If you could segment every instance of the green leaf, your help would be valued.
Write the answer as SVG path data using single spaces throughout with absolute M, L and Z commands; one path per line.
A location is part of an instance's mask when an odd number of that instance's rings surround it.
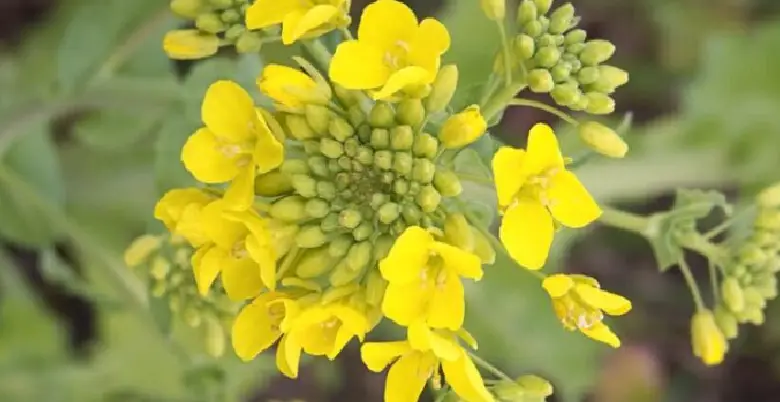
M 34 129 L 18 138 L 10 147 L 0 165 L 0 228 L 0 236 L 8 240 L 32 247 L 46 246 L 52 243 L 58 235 L 52 223 L 39 211 L 39 207 L 30 201 L 29 193 L 35 191 L 37 198 L 44 199 L 53 205 L 61 207 L 65 199 L 65 189 L 58 155 L 46 123 L 39 123 Z
M 452 162 L 453 171 L 463 180 L 468 181 L 472 181 L 483 184 L 492 182 L 492 173 L 490 169 L 483 159 L 478 151 L 472 148 L 466 148 L 457 153 Z
M 172 188 L 185 187 L 196 184 L 194 180 L 184 167 L 181 161 L 181 150 L 187 139 L 200 125 L 199 122 L 184 118 L 170 119 L 165 119 L 158 132 L 157 140 L 155 146 L 155 175 L 158 192 L 162 193 Z M 187 116 L 186 112 L 182 111 L 174 114 L 180 116 Z
M 74 126 L 74 135 L 87 146 L 96 150 L 113 151 L 122 149 L 136 142 L 151 131 L 163 115 L 164 110 L 155 112 L 132 114 L 110 111 L 93 113 L 78 121 Z

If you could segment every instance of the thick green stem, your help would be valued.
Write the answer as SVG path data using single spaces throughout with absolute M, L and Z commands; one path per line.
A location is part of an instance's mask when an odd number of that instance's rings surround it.
M 314 60 L 319 66 L 324 71 L 328 71 L 332 57 L 332 55 L 330 52 L 320 40 L 307 40 L 302 42 L 306 50 L 310 53 Z
M 650 218 L 604 206 L 602 208 L 603 212 L 599 220 L 603 224 L 635 233 L 644 236 L 648 236 L 649 235 L 648 231 L 650 226 Z
M 473 361 L 479 366 L 495 376 L 500 379 L 511 382 L 515 381 L 509 376 L 502 371 L 483 359 L 478 356 L 472 352 L 468 352 Z
M 527 99 L 514 99 L 510 101 L 509 105 L 514 106 L 526 106 L 535 108 L 550 113 L 575 126 L 579 125 L 579 122 L 564 112 L 554 107 L 538 101 Z
M 481 112 L 487 121 L 493 121 L 499 114 L 503 112 L 506 107 L 518 92 L 522 91 L 526 86 L 525 80 L 518 80 L 503 87 L 492 95 L 482 107 Z

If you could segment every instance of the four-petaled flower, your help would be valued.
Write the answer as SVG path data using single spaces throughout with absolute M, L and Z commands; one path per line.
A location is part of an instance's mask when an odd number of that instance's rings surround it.
M 350 0 L 257 0 L 249 8 L 246 13 L 246 27 L 251 30 L 266 28 L 275 25 L 282 24 L 282 43 L 289 45 L 302 38 L 321 35 L 340 26 L 346 26 L 350 20 L 346 14 L 350 4 Z

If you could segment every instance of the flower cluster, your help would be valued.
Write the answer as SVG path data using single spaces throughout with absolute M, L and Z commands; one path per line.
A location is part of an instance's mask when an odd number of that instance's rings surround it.
M 459 81 L 456 65 L 441 66 L 441 57 L 451 45 L 448 30 L 434 18 L 419 21 L 410 8 L 396 0 L 377 0 L 365 8 L 354 40 L 346 29 L 333 55 L 313 62 L 294 57 L 299 68 L 267 64 L 256 79 L 258 90 L 274 101 L 273 111 L 258 107 L 247 90 L 232 81 L 217 81 L 206 90 L 201 111 L 203 126 L 189 137 L 180 154 L 185 167 L 202 186 L 170 190 L 156 205 L 155 215 L 176 238 L 184 239 L 192 248 L 193 291 L 207 298 L 222 294 L 243 306 L 232 325 L 231 340 L 238 357 L 248 361 L 276 344 L 276 364 L 285 376 L 297 378 L 302 354 L 335 359 L 352 339 L 362 342 L 361 355 L 370 371 L 389 370 L 384 400 L 395 402 L 417 401 L 427 381 L 442 385 L 441 373 L 457 397 L 470 401 L 516 400 L 521 394 L 542 400 L 552 392 L 548 383 L 536 377 L 485 384 L 472 356 L 477 343 L 463 326 L 466 307 L 464 281 L 480 281 L 484 266 L 495 261 L 495 244 L 502 245 L 517 264 L 536 271 L 545 264 L 557 225 L 580 228 L 596 220 L 602 211 L 567 166 L 551 128 L 540 124 L 531 129 L 527 150 L 502 147 L 493 158 L 493 171 L 502 219 L 499 242 L 463 209 L 461 180 L 449 164 L 454 155 L 486 134 L 488 123 L 479 104 L 452 113 L 450 103 Z M 330 30 L 346 28 L 349 0 L 257 1 L 252 4 L 240 1 L 191 0 L 198 10 L 196 26 L 224 42 L 230 30 L 266 35 L 281 23 L 281 42 L 309 41 Z M 602 290 L 592 278 L 563 274 L 546 277 L 542 284 L 564 326 L 616 347 L 620 342 L 602 321 L 603 312 L 619 316 L 632 308 L 629 300 Z M 384 317 L 405 329 L 406 339 L 398 341 L 363 342 Z M 224 23 L 226 10 L 240 10 L 244 18 L 208 31 L 200 20 L 218 14 Z M 572 27 L 553 18 L 534 38 L 546 43 L 548 32 L 562 33 Z M 584 110 L 594 113 L 607 112 L 595 99 Z M 494 19 L 504 18 L 500 6 L 487 14 Z M 595 56 L 592 67 L 609 57 Z

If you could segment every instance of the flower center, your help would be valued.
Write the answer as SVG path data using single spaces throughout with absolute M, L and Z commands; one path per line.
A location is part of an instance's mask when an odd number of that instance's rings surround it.
M 385 52 L 384 59 L 385 64 L 389 67 L 395 70 L 405 67 L 408 65 L 407 59 L 410 47 L 405 41 L 398 40 L 393 46 Z

